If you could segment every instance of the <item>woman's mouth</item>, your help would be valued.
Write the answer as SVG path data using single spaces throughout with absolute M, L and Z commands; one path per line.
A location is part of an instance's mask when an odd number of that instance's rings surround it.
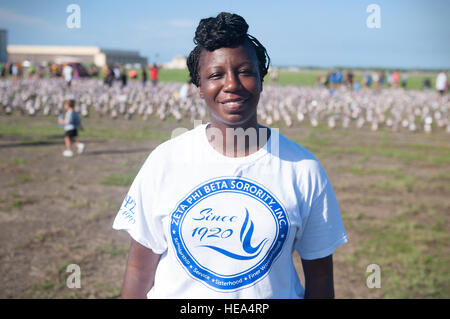
M 222 102 L 220 102 L 224 107 L 226 111 L 231 112 L 235 112 L 240 110 L 243 106 L 247 99 L 236 99 L 234 100 L 230 100 Z

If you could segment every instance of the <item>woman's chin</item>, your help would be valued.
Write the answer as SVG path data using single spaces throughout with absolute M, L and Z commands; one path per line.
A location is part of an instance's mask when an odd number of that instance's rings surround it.
M 236 127 L 249 126 L 249 124 L 253 124 L 253 122 L 257 122 L 252 120 L 252 117 L 244 116 L 241 114 L 227 114 L 223 116 L 215 116 L 211 115 L 211 121 L 218 124 L 223 126 L 224 125 L 230 127 Z

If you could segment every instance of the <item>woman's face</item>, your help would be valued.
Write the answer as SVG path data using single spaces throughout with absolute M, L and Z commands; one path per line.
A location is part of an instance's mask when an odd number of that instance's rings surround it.
M 198 88 L 200 95 L 205 101 L 210 110 L 211 117 L 211 121 L 215 126 L 230 127 L 248 127 L 257 125 L 257 106 L 262 88 L 262 83 L 259 72 L 258 61 L 255 50 L 246 42 L 243 44 L 233 48 L 220 48 L 211 52 L 206 50 L 202 51 L 199 62 L 199 68 L 200 84 Z

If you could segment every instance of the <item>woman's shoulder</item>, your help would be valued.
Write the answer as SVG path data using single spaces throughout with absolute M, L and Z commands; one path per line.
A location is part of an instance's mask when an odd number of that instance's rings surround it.
M 271 134 L 273 135 L 271 141 L 271 152 L 278 155 L 281 160 L 298 163 L 307 161 L 318 162 L 318 161 L 314 154 L 308 149 L 302 145 L 302 139 L 291 139 L 287 137 L 281 133 L 277 130 L 271 128 Z
M 282 165 L 286 165 L 291 167 L 295 171 L 298 176 L 301 176 L 307 179 L 327 179 L 326 173 L 323 167 L 312 151 L 303 146 L 301 139 L 290 139 L 280 133 L 275 132 L 275 137 L 278 138 L 278 150 L 275 142 L 275 147 L 272 146 L 271 152 L 273 156 L 277 156 L 282 163 Z
M 303 194 L 311 193 L 315 197 L 322 192 L 329 183 L 329 178 L 324 168 L 312 152 L 302 145 L 301 139 L 297 140 L 296 139 L 292 140 L 281 134 L 279 135 L 280 142 L 279 157 L 283 164 L 282 165 L 288 166 L 296 177 L 296 180 L 301 189 Z

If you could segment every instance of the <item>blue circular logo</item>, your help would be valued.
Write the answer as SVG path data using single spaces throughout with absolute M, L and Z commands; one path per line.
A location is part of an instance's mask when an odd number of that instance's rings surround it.
M 191 277 L 202 282 L 212 288 L 224 291 L 234 291 L 251 285 L 264 277 L 270 269 L 273 262 L 279 255 L 288 234 L 289 222 L 284 208 L 276 198 L 266 189 L 253 181 L 239 177 L 230 177 L 211 180 L 197 187 L 178 203 L 176 208 L 171 214 L 171 221 L 170 228 L 172 241 L 178 260 Z

